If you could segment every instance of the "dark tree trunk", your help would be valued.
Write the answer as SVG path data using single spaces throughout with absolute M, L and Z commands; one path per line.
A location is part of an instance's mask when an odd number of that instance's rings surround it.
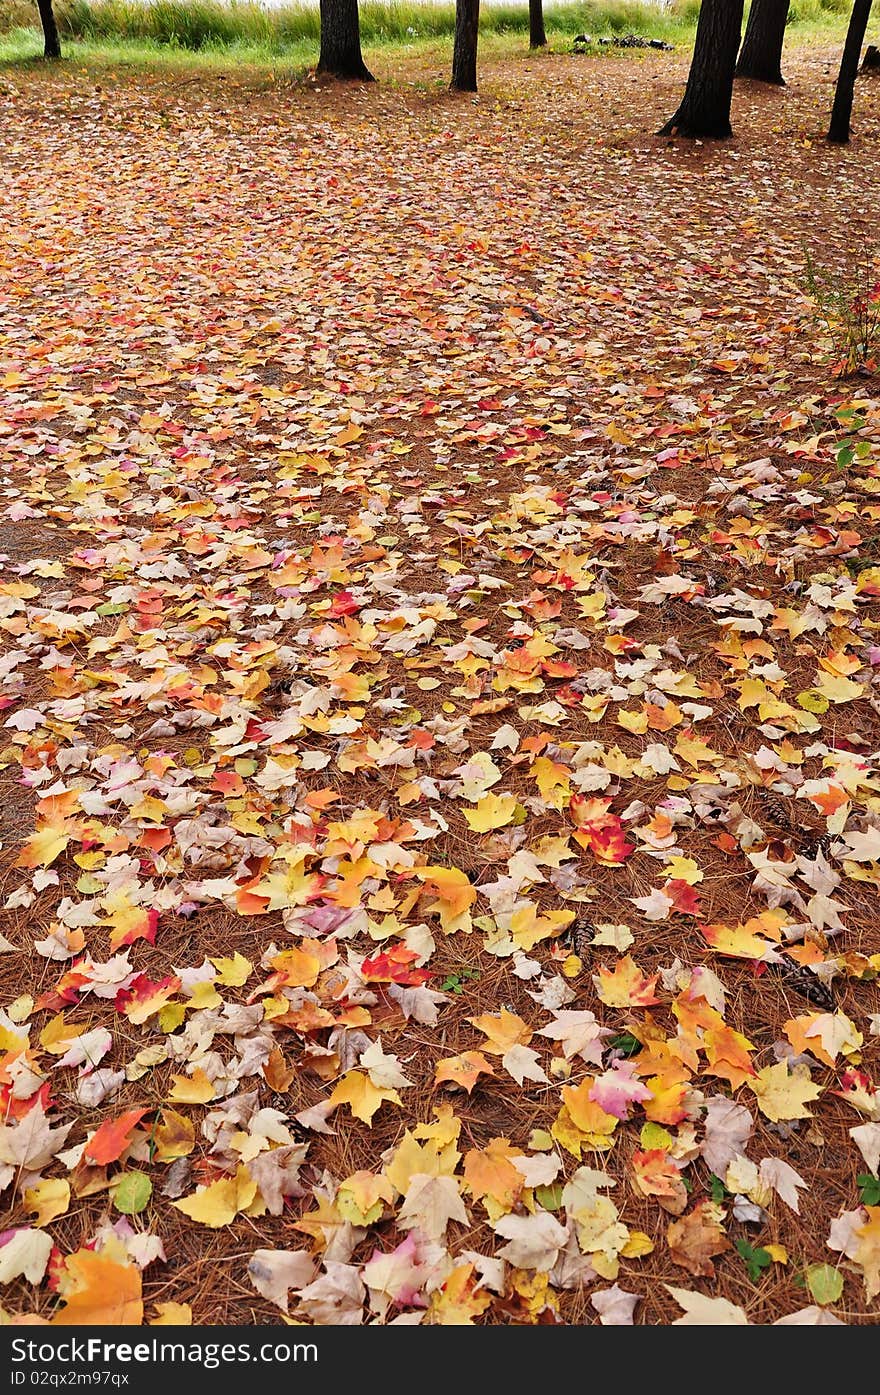
M 781 61 L 786 24 L 789 8 L 789 0 L 753 0 L 747 22 L 745 34 L 737 63 L 735 76 L 778 85 L 785 85 L 781 70 Z
M 543 0 L 529 0 L 530 49 L 546 46 L 547 42 L 544 24 L 543 11 Z
M 850 135 L 850 123 L 854 94 L 854 88 L 862 45 L 871 9 L 872 0 L 854 0 L 837 82 L 828 136 L 828 141 L 836 143 L 847 143 Z
M 44 36 L 44 58 L 49 59 L 57 59 L 61 57 L 61 52 L 58 31 L 53 11 L 52 0 L 37 0 L 38 8 Z
M 320 0 L 320 54 L 316 72 L 320 75 L 328 75 L 347 80 L 374 81 L 372 75 L 365 66 L 361 50 L 358 5 L 357 0 Z
M 692 60 L 685 92 L 679 109 L 658 134 L 721 139 L 731 136 L 730 113 L 734 76 L 744 4 L 742 0 L 702 0 Z
M 880 70 L 880 49 L 875 45 L 869 45 L 866 50 L 862 64 L 862 71 L 867 71 Z
M 452 71 L 451 89 L 465 92 L 477 92 L 477 56 L 479 9 L 479 0 L 456 0 L 456 17 Z

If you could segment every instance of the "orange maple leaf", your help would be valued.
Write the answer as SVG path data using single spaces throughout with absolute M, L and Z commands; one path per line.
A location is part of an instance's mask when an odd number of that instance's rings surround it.
M 114 1120 L 110 1120 L 101 1124 L 85 1147 L 84 1153 L 87 1158 L 100 1165 L 105 1165 L 117 1160 L 132 1141 L 132 1135 L 134 1130 L 149 1110 L 145 1108 L 127 1111 Z
M 457 1085 L 470 1093 L 481 1074 L 495 1075 L 495 1071 L 480 1051 L 467 1051 L 459 1055 L 438 1061 L 435 1071 L 435 1086 L 445 1082 Z
M 65 1295 L 65 1305 L 51 1320 L 52 1325 L 140 1326 L 143 1319 L 142 1286 L 140 1270 L 133 1264 L 121 1264 L 93 1251 L 82 1249 L 66 1257 L 65 1270 L 72 1283 Z
M 653 994 L 659 975 L 658 973 L 648 979 L 628 954 L 618 962 L 613 970 L 609 970 L 604 966 L 600 966 L 594 982 L 601 1000 L 608 1005 L 616 1007 L 637 1006 L 645 1007 L 653 1005 L 661 1001 Z

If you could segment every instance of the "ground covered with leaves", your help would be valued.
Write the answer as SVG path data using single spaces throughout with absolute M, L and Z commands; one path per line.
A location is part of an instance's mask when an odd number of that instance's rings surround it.
M 880 79 L 858 85 L 858 139 L 848 151 L 824 146 L 833 54 L 792 54 L 787 91 L 737 90 L 735 141 L 717 148 L 666 143 L 651 134 L 677 102 L 686 56 L 526 59 L 487 66 L 477 101 L 435 90 L 439 66 L 380 71 L 382 87 L 341 91 L 208 76 L 7 70 L 2 78 L 0 218 L 2 281 L 0 678 L 3 959 L 0 1284 L 5 1317 L 27 1322 L 869 1322 L 880 1285 L 880 1096 L 877 901 L 880 878 L 880 556 L 880 391 L 876 377 L 837 378 L 801 282 L 805 254 L 842 263 L 880 203 Z

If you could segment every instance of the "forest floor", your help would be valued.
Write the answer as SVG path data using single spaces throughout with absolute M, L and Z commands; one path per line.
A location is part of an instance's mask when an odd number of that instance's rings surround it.
M 879 875 L 880 390 L 876 374 L 841 378 L 804 284 L 806 255 L 841 274 L 871 255 L 880 198 L 880 77 L 859 80 L 851 147 L 824 144 L 837 53 L 814 48 L 786 54 L 786 89 L 736 86 L 732 142 L 688 145 L 653 135 L 676 106 L 688 65 L 684 53 L 488 60 L 479 98 L 450 96 L 438 61 L 378 59 L 375 87 L 278 82 L 267 75 L 8 66 L 0 71 L 0 519 L 0 836 L 3 842 L 0 1177 L 11 1226 L 0 1238 L 3 1308 L 18 1319 L 129 1322 L 468 1322 L 870 1321 L 880 1284 Z

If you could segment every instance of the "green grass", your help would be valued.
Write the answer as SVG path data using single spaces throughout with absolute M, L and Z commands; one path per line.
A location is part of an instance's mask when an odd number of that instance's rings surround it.
M 189 66 L 194 62 L 267 64 L 306 67 L 316 60 L 319 37 L 319 9 L 294 3 L 268 10 L 250 0 L 99 0 L 56 0 L 56 13 L 66 55 L 88 63 L 101 61 L 148 64 L 168 60 Z M 599 38 L 631 33 L 688 46 L 692 41 L 700 0 L 675 0 L 667 10 L 635 0 L 576 0 L 572 3 L 545 4 L 545 24 L 551 46 L 569 46 L 572 36 L 583 32 Z M 455 19 L 455 0 L 429 0 L 421 5 L 408 0 L 362 0 L 360 7 L 361 34 L 365 50 L 388 46 L 403 49 L 421 49 L 451 41 Z M 23 61 L 41 51 L 32 0 L 0 0 L 0 53 L 0 61 Z M 528 34 L 528 8 L 525 1 L 483 6 L 479 23 L 484 44 L 500 50 L 510 46 L 501 41 Z M 840 31 L 850 0 L 792 0 L 790 22 L 805 33 Z
M 63 38 L 91 41 L 108 39 L 144 41 L 192 50 L 245 46 L 274 53 L 287 53 L 292 46 L 306 42 L 317 44 L 319 37 L 319 8 L 295 3 L 268 10 L 249 0 L 165 0 L 56 0 L 57 21 Z M 581 32 L 597 35 L 632 33 L 661 37 L 691 32 L 696 18 L 699 0 L 677 0 L 668 12 L 636 0 L 581 0 L 571 4 L 551 4 L 545 7 L 545 23 L 548 33 L 572 36 Z M 405 45 L 419 39 L 452 37 L 455 21 L 455 0 L 435 0 L 422 4 L 406 0 L 363 0 L 360 6 L 361 37 L 365 45 Z M 479 20 L 482 34 L 528 33 L 528 11 L 525 2 L 484 6 Z M 0 29 L 34 27 L 34 11 L 28 0 L 8 0 L 0 6 Z

